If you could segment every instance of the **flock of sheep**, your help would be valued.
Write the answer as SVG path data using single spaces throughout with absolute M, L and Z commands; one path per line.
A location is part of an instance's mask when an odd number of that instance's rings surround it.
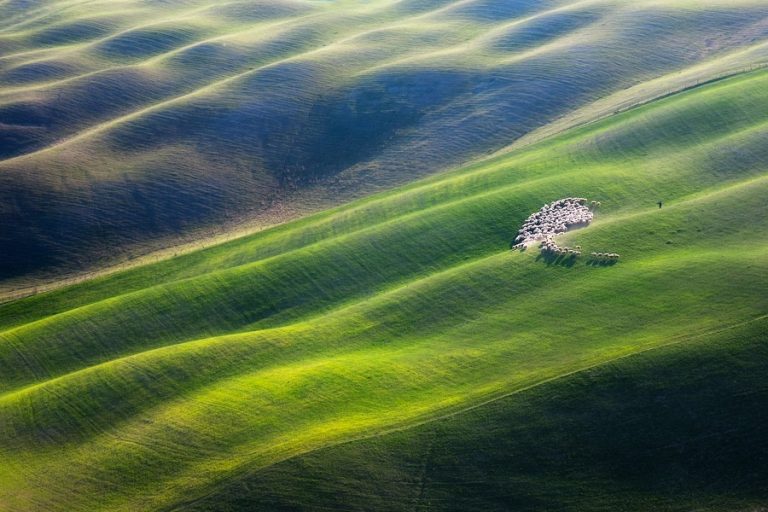
M 574 258 L 581 256 L 581 247 L 560 247 L 554 242 L 554 237 L 575 227 L 587 226 L 593 219 L 594 215 L 590 208 L 600 207 L 600 203 L 595 201 L 588 202 L 586 198 L 569 197 L 545 205 L 537 212 L 528 217 L 519 231 L 512 249 L 524 249 L 530 244 L 538 242 L 541 251 L 545 256 L 554 257 L 564 256 Z M 614 253 L 597 253 L 593 252 L 590 259 L 595 262 L 612 262 L 618 260 L 620 256 Z
M 620 254 L 612 253 L 592 252 L 590 257 L 593 261 L 600 262 L 607 262 L 616 261 L 620 258 Z

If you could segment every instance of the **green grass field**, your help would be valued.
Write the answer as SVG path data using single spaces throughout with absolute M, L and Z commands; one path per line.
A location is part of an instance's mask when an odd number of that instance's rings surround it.
M 301 0 L 175 0 L 167 3 L 138 0 L 6 0 L 0 4 L 0 228 L 0 298 L 99 269 L 133 264 L 135 256 L 181 244 L 194 249 L 203 240 L 227 238 L 233 232 L 248 232 L 404 184 L 507 148 L 516 141 L 520 145 L 721 75 L 746 70 L 768 59 L 767 7 L 764 0 L 545 0 L 434 0 L 313 1 Z
M 267 510 L 759 510 L 768 500 L 764 485 L 768 465 L 766 351 L 768 330 L 768 71 L 755 71 L 693 88 L 493 158 L 214 247 L 0 305 L 0 509 L 10 511 Z M 621 262 L 612 266 L 546 263 L 533 251 L 508 250 L 521 221 L 545 203 L 569 195 L 602 201 L 593 225 L 563 237 L 587 251 L 620 252 Z

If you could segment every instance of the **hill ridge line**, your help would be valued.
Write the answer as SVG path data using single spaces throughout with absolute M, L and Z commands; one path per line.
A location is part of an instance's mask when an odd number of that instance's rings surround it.
M 107 131 L 112 128 L 188 99 L 214 92 L 219 88 L 243 78 L 281 64 L 305 58 L 315 53 L 322 52 L 335 45 L 339 45 L 373 31 L 383 30 L 389 27 L 403 24 L 464 3 L 471 3 L 477 0 L 461 0 L 426 13 L 394 20 L 384 27 L 358 32 L 299 52 L 210 82 L 185 93 L 168 98 L 90 126 L 72 135 L 27 153 L 0 160 L 0 166 L 64 147 Z M 531 15 L 511 22 L 495 24 L 479 34 L 474 39 L 486 37 L 488 32 L 525 23 L 554 12 L 567 11 L 582 5 L 588 5 L 601 2 L 595 0 L 582 0 Z M 572 36 L 566 35 L 557 40 L 510 57 L 512 62 L 524 60 L 562 45 L 562 40 Z M 273 24 L 267 23 L 266 27 L 295 26 L 303 26 L 297 20 L 305 20 L 332 15 L 325 11 L 307 13 L 297 18 L 278 21 Z M 130 32 L 136 28 L 166 24 L 169 20 L 165 20 L 126 29 L 97 40 L 73 45 L 79 47 L 87 47 L 99 42 L 107 41 L 117 35 Z M 405 56 L 392 62 L 386 61 L 376 64 L 357 73 L 362 75 L 374 69 L 396 65 L 398 60 L 420 59 L 425 56 Z M 177 51 L 213 40 L 227 37 L 231 34 L 223 34 L 164 52 L 172 56 Z M 138 67 L 163 58 L 163 53 L 132 65 L 116 66 L 117 69 L 131 66 Z M 636 87 L 650 81 L 662 79 L 666 74 L 638 83 Z M 463 43 L 439 52 L 453 51 L 467 44 Z M 491 155 L 505 154 L 505 147 Z M 629 110 L 638 105 L 631 105 L 625 108 Z M 476 162 L 481 162 L 488 157 L 482 157 Z M 109 67 L 94 72 L 107 71 Z M 377 10 L 379 6 L 373 6 L 371 10 Z M 645 101 L 654 101 L 655 97 Z M 76 77 L 68 77 L 67 81 Z M 0 88 L 0 96 L 4 92 Z
M 88 127 L 75 134 L 32 151 L 1 160 L 0 165 L 51 151 L 88 138 L 130 121 L 184 100 L 208 93 L 237 80 L 295 59 L 299 60 L 315 53 L 326 51 L 329 47 L 342 44 L 374 31 L 381 31 L 410 22 L 462 3 L 471 3 L 477 0 L 460 0 L 432 11 L 393 20 L 386 25 L 375 29 L 368 29 L 306 49 L 297 53 L 202 85 L 188 92 L 171 97 Z M 148 65 L 181 51 L 211 41 L 257 30 L 253 27 L 242 31 L 225 34 L 202 40 L 156 55 L 137 63 L 105 68 L 84 74 L 83 78 L 99 72 Z M 325 11 L 311 13 L 298 17 L 265 24 L 257 29 L 287 26 L 292 27 L 300 27 L 308 20 L 333 15 Z M 521 24 L 553 12 L 572 9 L 575 5 L 596 3 L 596 0 L 581 0 L 572 4 L 555 8 L 508 23 L 497 24 L 478 35 L 478 39 L 488 31 L 503 26 Z M 144 24 L 122 30 L 96 40 L 72 45 L 65 45 L 62 47 L 86 48 L 140 28 L 162 25 L 175 18 L 169 18 L 161 21 Z M 360 75 L 372 69 L 390 66 L 390 62 L 386 61 L 363 70 Z M 522 61 L 530 54 L 539 53 L 534 51 L 528 51 L 519 56 Z M 18 64 L 24 65 L 48 59 L 43 58 Z M 14 57 L 14 53 L 7 56 L 0 56 L 0 60 Z M 75 80 L 79 77 L 69 77 L 61 81 Z M 58 47 L 42 49 L 46 51 L 55 51 Z M 371 10 L 381 9 L 378 5 L 371 8 Z M 6 94 L 0 87 L 0 95 Z M 207 6 L 196 10 L 211 8 Z M 28 89 L 39 89 L 34 86 Z
M 532 21 L 557 13 L 573 10 L 584 5 L 599 4 L 601 0 L 580 0 L 569 4 L 551 8 L 537 13 L 507 22 L 495 24 L 467 40 L 446 48 L 442 48 L 423 54 L 400 56 L 392 60 L 387 60 L 377 63 L 354 74 L 354 76 L 362 76 L 376 70 L 397 66 L 420 60 L 433 58 L 461 52 L 475 42 L 490 39 L 510 28 L 524 26 Z M 563 40 L 574 36 L 566 34 L 546 44 L 537 46 L 534 48 L 517 53 L 504 60 L 504 64 L 515 63 L 549 51 L 563 45 Z M 459 1 L 439 9 L 409 18 L 407 20 L 416 20 L 433 16 L 438 12 L 464 3 L 464 1 Z M 470 4 L 477 0 L 464 0 Z
M 768 168 L 764 174 L 718 187 L 716 186 L 694 192 L 685 197 L 682 201 L 677 200 L 672 202 L 667 201 L 665 208 L 670 209 L 675 209 L 680 208 L 688 204 L 715 198 L 721 195 L 725 195 L 733 193 L 743 188 L 747 188 L 759 183 L 768 181 Z M 657 211 L 654 206 L 649 208 L 621 214 L 615 214 L 608 217 L 597 217 L 591 225 L 598 226 L 610 225 L 643 216 L 650 215 Z M 563 234 L 566 235 L 577 232 L 576 231 Z M 768 126 L 768 121 L 766 121 L 765 125 Z
M 34 328 L 63 317 L 116 301 L 188 282 L 192 282 L 239 271 L 246 271 L 307 250 L 335 244 L 370 231 L 374 231 L 388 225 L 392 225 L 405 219 L 416 218 L 424 213 L 454 206 L 463 202 L 515 189 L 517 187 L 525 188 L 531 184 L 551 180 L 551 175 L 519 183 L 514 183 L 468 196 L 456 198 L 449 201 L 431 206 L 388 219 L 328 238 L 321 239 L 268 257 L 192 276 L 175 279 L 97 300 L 41 318 L 5 329 L 0 331 L 0 336 L 10 335 L 28 328 Z M 705 200 L 768 180 L 767 174 L 736 182 L 698 191 L 680 198 L 668 207 L 679 207 Z M 438 275 L 451 270 L 473 264 L 506 251 L 506 248 L 474 258 L 470 261 L 462 261 L 457 265 L 452 265 L 414 280 L 399 281 L 393 286 L 381 291 L 377 296 Z M 609 215 L 608 219 L 602 216 L 594 221 L 595 226 L 609 225 L 650 214 L 655 210 L 640 210 L 630 213 Z M 331 311 L 354 305 L 358 302 L 340 304 Z M 583 171 L 576 170 L 570 174 L 578 174 Z
M 33 11 L 34 16 L 31 18 L 27 17 L 26 19 L 6 25 L 5 27 L 0 28 L 0 33 L 4 32 L 8 29 L 25 23 L 33 23 L 48 16 L 54 16 L 85 5 L 100 4 L 99 0 L 74 0 L 67 2 L 56 2 L 54 6 L 48 5 L 39 6 L 35 9 Z M 23 17 L 18 15 L 16 18 Z
M 409 287 L 422 285 L 460 271 L 465 268 L 481 264 L 489 260 L 505 256 L 509 251 L 505 250 L 477 258 L 446 269 L 443 269 L 404 284 L 399 283 L 376 294 L 353 302 L 345 302 L 329 309 L 315 312 L 305 317 L 301 317 L 292 323 L 265 327 L 254 329 L 238 330 L 205 337 L 181 340 L 118 355 L 112 358 L 38 381 L 33 382 L 18 388 L 12 388 L 0 394 L 0 403 L 7 400 L 13 400 L 15 395 L 33 391 L 53 383 L 123 362 L 147 355 L 210 343 L 223 342 L 229 339 L 236 339 L 243 336 L 255 335 L 299 329 L 311 329 L 320 320 L 358 308 L 365 307 L 365 303 L 384 299 L 388 296 L 395 295 Z M 640 261 L 653 263 L 660 259 L 670 259 L 671 254 L 646 258 Z M 768 317 L 768 314 L 732 325 L 735 326 Z M 689 335 L 679 335 L 673 338 L 687 338 Z M 721 252 L 712 250 L 707 253 L 716 254 Z M 703 333 L 718 332 L 714 330 Z M 729 325 L 722 329 L 727 330 Z
M 266 22 L 243 30 L 221 34 L 197 40 L 193 42 L 152 56 L 142 61 L 105 67 L 61 79 L 13 87 L 0 87 L 0 96 L 16 94 L 39 90 L 52 89 L 64 84 L 110 72 L 129 69 L 140 69 L 162 61 L 168 58 L 201 45 L 228 39 L 244 34 L 261 30 L 277 28 L 287 25 L 291 26 L 291 19 L 272 23 Z M 66 46 L 80 48 L 107 41 L 115 36 L 111 35 L 98 40 Z M 23 66 L 39 62 L 45 62 L 49 58 L 42 58 L 25 61 L 7 69 L 11 70 Z M 13 57 L 21 54 L 0 55 L 0 60 Z M 294 19 L 296 20 L 303 19 L 312 15 L 318 15 L 323 13 L 313 13 Z M 53 50 L 47 47 L 45 51 Z M 298 22 L 295 26 L 302 26 Z
M 464 202 L 514 189 L 518 187 L 524 189 L 533 184 L 562 178 L 563 173 L 556 176 L 544 176 L 518 183 L 513 183 L 467 196 L 463 196 L 387 219 L 327 238 L 322 239 L 263 258 L 215 270 L 202 274 L 175 279 L 124 293 L 111 296 L 56 313 L 42 318 L 1 330 L 0 335 L 12 334 L 27 327 L 38 325 L 66 314 L 84 310 L 90 307 L 127 297 L 136 296 L 152 290 L 158 290 L 171 285 L 194 281 L 241 270 L 248 270 L 290 255 L 300 253 L 301 251 L 335 244 L 367 232 L 374 231 L 382 227 L 395 224 L 405 219 L 415 218 L 425 213 L 451 207 Z M 684 196 L 669 207 L 693 203 L 733 191 L 768 179 L 768 174 L 750 178 L 721 186 L 716 186 Z M 624 214 L 613 214 L 606 218 L 602 216 L 595 221 L 595 225 L 611 224 L 640 216 L 650 214 L 646 209 Z M 470 262 L 462 262 L 458 265 L 445 268 L 430 274 L 424 278 L 489 257 L 507 250 L 503 249 L 474 259 Z M 584 170 L 574 170 L 567 174 L 581 174 Z M 460 176 L 448 178 L 448 182 L 460 178 Z M 441 182 L 425 186 L 430 187 Z M 154 264 L 149 262 L 147 266 Z M 409 283 L 413 281 L 403 281 Z
M 201 275 L 190 276 L 161 283 L 125 293 L 112 296 L 57 313 L 25 324 L 18 325 L 6 330 L 0 330 L 0 335 L 10 333 L 16 329 L 70 312 L 77 311 L 83 308 L 123 297 L 131 296 L 143 292 L 161 288 L 168 285 L 192 281 L 237 270 L 245 270 L 307 249 L 321 247 L 326 244 L 331 245 L 365 232 L 375 230 L 384 226 L 394 224 L 402 220 L 417 217 L 422 214 L 438 209 L 451 207 L 469 200 L 492 195 L 518 186 L 523 187 L 527 185 L 560 177 L 561 175 L 538 178 L 521 183 L 516 183 L 486 191 L 481 191 L 471 196 L 462 196 L 443 203 L 433 205 L 356 229 L 327 238 L 320 239 L 303 246 L 293 248 L 284 252 L 238 265 L 215 270 Z M 576 173 L 583 171 L 572 171 Z
M 78 375 L 84 374 L 122 362 L 128 361 L 142 355 L 158 352 L 191 345 L 222 340 L 229 338 L 252 334 L 259 334 L 296 328 L 302 324 L 299 323 L 288 326 L 280 326 L 272 328 L 266 328 L 252 331 L 228 333 L 210 337 L 190 339 L 176 343 L 162 345 L 131 353 L 126 354 L 94 364 L 87 366 L 43 380 L 34 382 L 27 385 L 0 393 L 0 403 L 7 401 L 11 401 L 15 399 L 14 395 L 22 395 L 44 387 Z
M 551 132 L 544 131 L 548 127 L 560 122 L 565 121 L 590 107 L 608 100 L 614 96 L 619 96 L 627 91 L 619 91 L 585 106 L 574 112 L 570 112 L 546 125 L 524 135 L 506 147 L 485 157 L 490 160 L 494 158 L 508 155 L 520 149 L 534 147 L 571 131 L 582 129 L 613 117 L 653 103 L 659 101 L 692 91 L 696 89 L 741 76 L 757 73 L 768 68 L 768 61 L 762 61 L 728 70 L 705 80 L 696 80 L 682 85 L 676 89 L 659 93 L 607 112 L 599 113 L 594 117 L 568 124 Z M 707 63 L 703 63 L 639 83 L 631 88 L 640 87 L 645 85 L 704 67 Z M 746 53 L 760 47 L 768 47 L 768 40 L 748 48 L 734 53 L 735 54 Z M 715 60 L 725 59 L 728 55 Z

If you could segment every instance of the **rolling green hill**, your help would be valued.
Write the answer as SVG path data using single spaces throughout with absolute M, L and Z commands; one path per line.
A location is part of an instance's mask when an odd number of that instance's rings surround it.
M 764 486 L 768 453 L 765 357 L 768 314 L 768 71 L 754 71 L 687 90 L 490 159 L 220 245 L 0 306 L 0 508 L 11 511 L 232 510 L 649 510 L 755 510 L 768 501 Z M 594 224 L 562 237 L 587 251 L 619 252 L 622 260 L 611 266 L 545 261 L 534 251 L 508 250 L 520 223 L 545 203 L 571 195 L 601 201 Z
M 0 291 L 5 292 L 110 265 L 157 248 L 269 225 L 392 187 L 500 150 L 524 136 L 525 141 L 578 124 L 726 73 L 748 69 L 768 57 L 768 8 L 763 0 L 639 1 L 598 0 L 494 1 L 484 0 L 268 1 L 6 0 L 0 4 L 0 159 Z

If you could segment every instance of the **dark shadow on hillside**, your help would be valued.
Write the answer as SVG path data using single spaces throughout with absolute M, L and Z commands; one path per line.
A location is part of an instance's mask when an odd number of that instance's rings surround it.
M 618 262 L 618 260 L 607 260 L 589 259 L 586 263 L 587 266 L 602 267 L 608 267 L 616 265 Z
M 573 267 L 578 260 L 577 256 L 573 254 L 561 254 L 559 255 L 547 253 L 541 253 L 537 256 L 536 261 L 542 261 L 549 266 L 554 266 Z

